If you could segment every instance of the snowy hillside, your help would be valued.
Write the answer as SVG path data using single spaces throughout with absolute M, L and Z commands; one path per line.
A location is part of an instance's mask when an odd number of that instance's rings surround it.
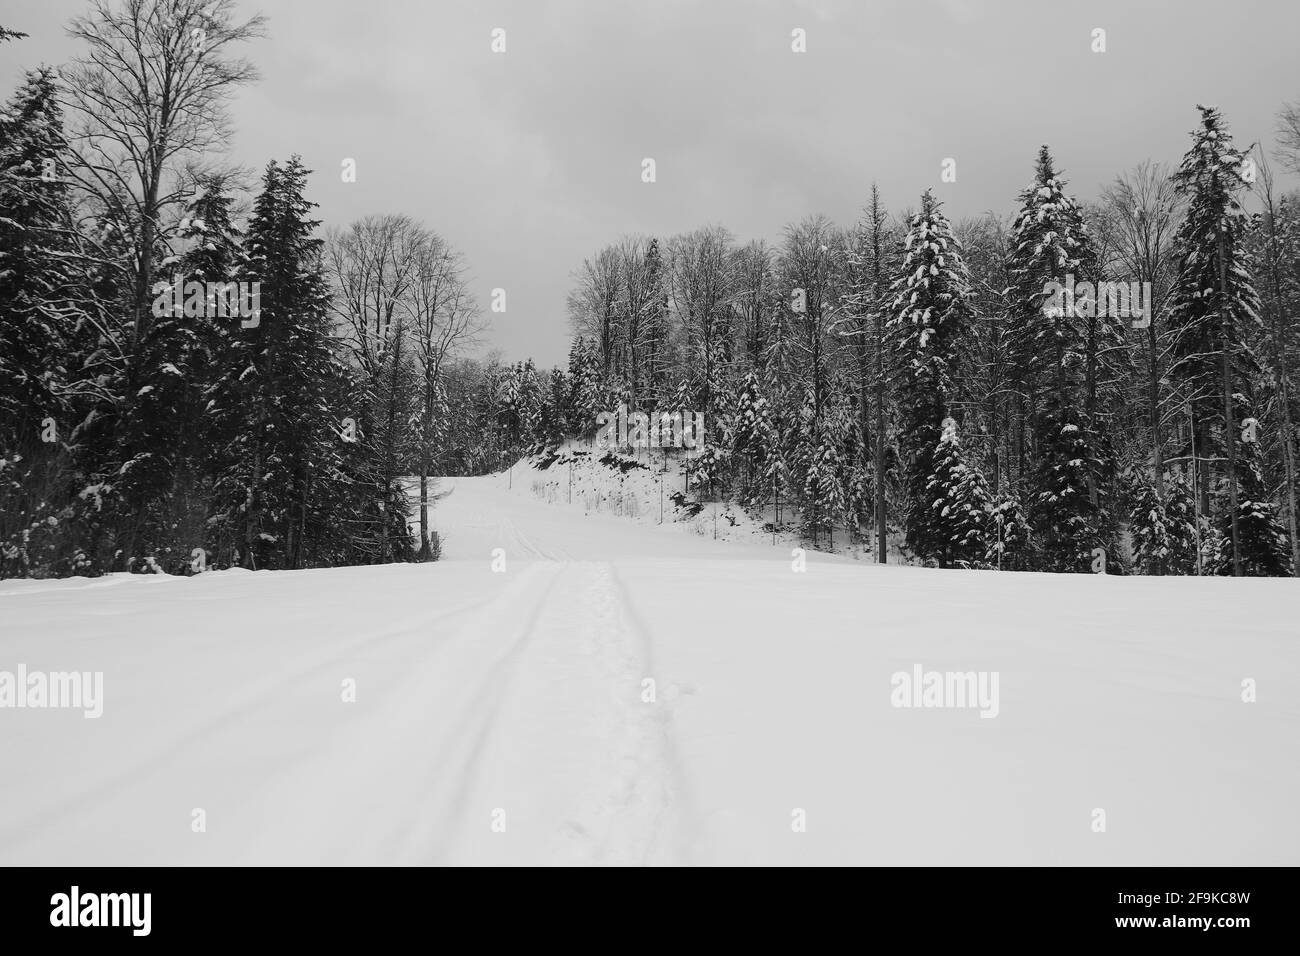
M 714 539 L 784 547 L 786 551 L 801 544 L 798 533 L 799 513 L 789 502 L 768 500 L 761 507 L 745 509 L 734 501 L 714 500 L 694 482 L 688 489 L 685 471 L 689 453 L 678 450 L 608 450 L 591 441 L 575 440 L 524 458 L 505 474 L 506 491 L 570 509 L 572 513 L 608 515 Z M 803 542 L 805 550 L 819 550 L 874 564 L 873 543 L 854 540 L 841 524 L 828 539 L 824 534 L 813 549 Z M 896 535 L 890 539 L 889 561 L 901 562 Z
M 447 483 L 435 515 L 446 557 L 436 564 L 307 571 L 0 582 L 0 671 L 103 671 L 102 717 L 74 710 L 14 709 L 1 713 L 0 865 L 191 863 L 717 863 L 1298 864 L 1300 765 L 1291 758 L 1300 729 L 1300 656 L 1294 634 L 1296 582 L 1060 576 L 910 569 L 810 553 L 803 573 L 769 540 L 727 541 L 592 510 L 581 516 L 532 494 L 536 468 Z M 917 671 L 997 673 L 994 708 L 899 707 L 896 675 Z M 1258 702 L 1243 703 L 1242 681 L 1255 680 Z

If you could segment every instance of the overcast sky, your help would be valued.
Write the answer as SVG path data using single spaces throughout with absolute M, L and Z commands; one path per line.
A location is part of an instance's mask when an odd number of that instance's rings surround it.
M 1281 103 L 1300 99 L 1300 4 L 1292 0 L 870 0 L 241 0 L 242 10 L 267 14 L 269 36 L 247 48 L 263 77 L 233 103 L 233 158 L 254 168 L 297 151 L 314 171 L 309 192 L 325 222 L 342 225 L 366 213 L 403 212 L 432 226 L 467 254 L 482 305 L 494 287 L 506 288 L 508 311 L 491 315 L 489 342 L 511 359 L 533 356 L 543 365 L 562 362 L 569 346 L 564 302 L 572 272 L 587 255 L 624 233 L 669 234 L 720 221 L 742 239 L 779 237 L 783 224 L 820 211 L 846 226 L 854 221 L 874 178 L 895 211 L 933 186 L 954 219 L 992 209 L 1009 213 L 1031 176 L 1037 145 L 1048 142 L 1077 195 L 1089 199 L 1118 172 L 1148 158 L 1176 163 L 1186 149 L 1199 102 L 1220 106 L 1240 144 L 1271 139 Z M 5 0 L 1 24 L 32 36 L 0 47 L 0 76 L 7 97 L 24 67 L 65 61 L 76 49 L 63 30 L 69 17 L 87 8 L 83 0 Z M 358 182 L 341 183 L 340 162 L 356 158 Z M 656 159 L 658 182 L 641 183 L 642 158 Z M 791 30 L 807 30 L 807 53 L 791 53 Z M 957 159 L 957 182 L 940 183 L 940 163 Z M 491 53 L 491 30 L 506 29 L 507 53 Z M 1092 30 L 1106 29 L 1107 52 L 1092 53 Z

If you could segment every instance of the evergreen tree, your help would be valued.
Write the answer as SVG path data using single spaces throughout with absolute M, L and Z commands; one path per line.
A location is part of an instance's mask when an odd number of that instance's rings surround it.
M 893 297 L 888 325 L 899 366 L 895 385 L 900 415 L 899 444 L 907 496 L 906 541 L 914 553 L 924 556 L 934 555 L 946 546 L 941 530 L 933 529 L 928 484 L 934 472 L 934 454 L 941 437 L 941 425 L 955 396 L 960 343 L 971 323 L 969 277 L 949 221 L 940 211 L 940 204 L 927 190 L 922 199 L 922 210 L 909 220 L 898 276 L 891 286 Z
M 542 409 L 540 427 L 540 437 L 549 443 L 560 443 L 569 432 L 569 422 L 572 417 L 571 396 L 572 386 L 568 377 L 562 369 L 554 368 L 549 375 L 545 398 Z
M 1195 523 L 1194 502 L 1186 485 L 1175 476 L 1166 476 L 1164 501 L 1155 487 L 1143 474 L 1130 477 L 1130 504 L 1128 520 L 1136 566 L 1139 573 L 1151 575 L 1175 574 L 1179 575 L 1195 573 L 1196 563 L 1197 529 Z
M 60 170 L 63 127 L 55 76 L 49 68 L 26 72 L 23 83 L 0 114 L 0 577 L 41 573 L 60 560 L 59 536 L 67 534 L 68 455 L 65 450 L 76 409 L 64 395 L 75 372 L 67 368 L 80 292 L 85 283 L 68 256 L 71 249 L 65 235 L 70 226 L 68 190 Z
M 231 199 L 217 178 L 197 182 L 177 230 L 177 239 L 187 247 L 181 255 L 164 261 L 159 270 L 153 319 L 142 342 L 147 367 L 155 369 L 147 392 L 138 396 L 134 414 L 125 427 L 145 452 L 157 484 L 150 494 L 149 517 L 143 536 L 148 552 L 165 571 L 182 573 L 188 568 L 194 546 L 214 551 L 208 537 L 210 478 L 214 475 L 212 450 L 224 447 L 229 436 L 221 433 L 208 409 L 216 398 L 214 387 L 220 376 L 220 360 L 227 352 L 230 338 L 241 322 L 240 309 L 253 303 L 240 295 L 236 282 L 247 264 L 240 231 L 230 220 Z M 187 283 L 201 283 L 202 294 L 186 294 Z M 182 307 L 175 308 L 173 290 L 180 284 Z
M 24 81 L 0 115 L 0 429 L 5 448 L 12 448 L 19 437 L 37 437 L 41 420 L 52 414 L 60 418 L 64 410 L 52 387 L 58 384 L 59 351 L 66 338 L 66 322 L 48 300 L 59 298 L 70 277 L 54 258 L 67 247 L 57 239 L 57 231 L 68 224 L 68 194 L 58 166 L 63 133 L 55 76 L 47 67 L 26 73 Z
M 1074 284 L 1097 279 L 1096 258 L 1079 205 L 1067 193 L 1046 146 L 1040 148 L 1034 184 L 1021 195 L 1022 206 L 1014 224 L 1014 249 L 1009 263 L 1015 307 L 1011 348 L 1015 376 L 1021 391 L 1021 427 L 1029 425 L 1036 462 L 1021 462 L 1021 475 L 1027 475 L 1028 513 L 1044 571 L 1089 571 L 1094 549 L 1106 546 L 1101 486 L 1111 464 L 1097 449 L 1105 440 L 1088 416 L 1091 389 L 1099 379 L 1091 361 L 1106 340 L 1095 323 L 1096 300 L 1079 302 L 1074 297 Z
M 1030 529 L 1027 516 L 1019 498 L 1011 490 L 1004 490 L 992 504 L 989 515 L 988 534 L 989 545 L 985 555 L 985 561 L 988 566 L 1006 571 L 1021 571 L 1030 569 Z
M 833 530 L 834 524 L 844 516 L 846 508 L 843 486 L 844 463 L 828 419 L 810 415 L 811 404 L 805 406 L 804 422 L 798 451 L 800 467 L 802 472 L 803 532 L 817 542 L 820 531 Z
M 1088 444 L 1088 436 L 1077 408 L 1058 409 L 1050 407 L 1039 415 L 1039 426 L 1042 430 L 1040 454 L 1031 478 L 1030 519 L 1039 569 L 1054 572 L 1084 572 L 1090 570 L 1097 547 L 1109 551 L 1101 534 L 1098 510 L 1089 493 L 1089 478 L 1095 474 L 1097 463 Z
M 604 407 L 599 359 L 588 341 L 580 336 L 575 339 L 570 347 L 568 377 L 570 392 L 568 406 L 570 411 L 569 428 L 576 435 L 587 436 L 595 432 L 597 415 L 602 411 L 611 410 Z
M 745 375 L 736 398 L 731 432 L 730 451 L 734 461 L 741 464 L 745 473 L 743 477 L 746 500 L 759 501 L 767 498 L 770 491 L 763 481 L 769 459 L 772 454 L 775 437 L 768 403 L 763 394 L 757 373 L 751 368 Z
M 380 512 L 396 517 L 401 511 L 394 489 L 380 489 L 385 498 L 377 503 L 374 488 L 343 473 L 339 436 L 343 419 L 358 419 L 361 401 L 332 344 L 326 310 L 327 287 L 319 265 L 321 240 L 314 235 L 318 222 L 308 217 L 315 204 L 304 198 L 307 171 L 296 155 L 285 164 L 269 163 L 248 229 L 248 260 L 242 280 L 260 284 L 260 314 L 240 320 L 229 349 L 220 413 L 238 419 L 224 456 L 227 466 L 217 480 L 222 507 L 216 519 L 230 527 L 239 563 L 250 568 L 299 567 L 343 563 L 351 552 L 350 534 L 358 523 L 368 527 Z
M 1287 576 L 1291 573 L 1289 540 L 1277 517 L 1278 507 L 1269 501 L 1259 465 L 1259 443 L 1254 441 L 1240 443 L 1237 456 L 1237 476 L 1239 495 L 1237 516 L 1240 546 L 1241 572 L 1242 576 Z M 1230 575 L 1234 573 L 1233 564 L 1231 516 L 1226 507 L 1217 520 L 1217 550 L 1212 554 L 1210 572 L 1215 574 Z
M 1260 328 L 1260 303 L 1251 279 L 1251 260 L 1244 243 L 1248 224 L 1237 195 L 1246 184 L 1243 172 L 1245 155 L 1236 148 L 1218 109 L 1200 106 L 1201 123 L 1175 177 L 1176 187 L 1187 199 L 1187 211 L 1175 238 L 1180 270 L 1172 292 L 1168 322 L 1173 360 L 1168 375 L 1190 406 L 1197 459 L 1216 458 L 1223 462 L 1222 475 L 1228 486 L 1226 510 L 1230 532 L 1234 520 L 1232 500 L 1239 496 L 1236 429 L 1242 405 L 1249 407 L 1253 401 L 1252 383 L 1260 368 L 1250 345 Z M 1266 538 L 1258 540 L 1239 539 L 1240 553 L 1265 554 L 1271 546 L 1265 526 L 1252 522 L 1249 532 L 1260 531 Z M 1197 464 L 1203 512 L 1210 506 L 1211 476 L 1208 464 Z M 1243 537 L 1249 530 L 1243 527 L 1237 530 Z
M 956 421 L 948 417 L 943 423 L 941 436 L 933 457 L 933 470 L 926 487 L 930 534 L 926 543 L 931 545 L 922 556 L 943 568 L 970 568 L 982 566 L 990 546 L 989 521 L 992 505 L 985 481 L 979 471 L 969 465 L 958 437 Z

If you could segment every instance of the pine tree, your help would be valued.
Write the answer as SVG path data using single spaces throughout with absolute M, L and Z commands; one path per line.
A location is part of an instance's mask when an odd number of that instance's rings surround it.
M 803 533 L 812 536 L 815 543 L 821 530 L 833 530 L 834 524 L 846 514 L 846 503 L 844 495 L 844 465 L 835 436 L 828 420 L 810 415 L 811 404 L 805 406 L 804 425 L 799 446 L 799 462 L 802 473 Z
M 224 506 L 217 519 L 231 526 L 240 562 L 248 568 L 299 567 L 344 563 L 352 552 L 351 532 L 372 524 L 380 512 L 397 518 L 401 508 L 393 489 L 377 504 L 374 489 L 344 473 L 339 437 L 342 419 L 359 419 L 358 404 L 363 401 L 333 350 L 325 306 L 327 287 L 319 266 L 321 240 L 314 235 L 318 223 L 309 217 L 314 205 L 303 196 L 308 173 L 296 155 L 283 165 L 271 161 L 265 172 L 247 232 L 248 260 L 243 278 L 260 286 L 260 315 L 241 321 L 227 357 L 223 413 L 239 418 L 217 486 Z
M 1135 474 L 1129 479 L 1131 504 L 1128 513 L 1128 523 L 1136 566 L 1139 573 L 1151 575 L 1181 575 L 1194 573 L 1196 568 L 1197 529 L 1195 523 L 1194 502 L 1186 485 L 1175 476 L 1166 476 L 1164 501 L 1155 487 L 1144 475 Z
M 1259 465 L 1259 442 L 1241 442 L 1237 456 L 1237 480 L 1239 491 L 1237 516 L 1241 572 L 1242 576 L 1288 576 L 1291 572 L 1291 558 L 1288 538 L 1278 519 L 1276 505 L 1269 500 Z M 1231 514 L 1225 506 L 1217 521 L 1218 547 L 1212 555 L 1210 573 L 1223 575 L 1234 575 Z
M 1031 548 L 1030 529 L 1027 516 L 1019 498 L 1011 490 L 1004 490 L 990 506 L 988 533 L 989 544 L 985 556 L 985 563 L 990 567 L 1006 571 L 1023 571 L 1029 569 Z
M 123 497 L 143 499 L 145 510 L 139 538 L 153 565 L 172 573 L 184 573 L 195 547 L 216 552 L 208 536 L 208 504 L 213 450 L 223 446 L 226 438 L 208 411 L 229 337 L 239 324 L 238 309 L 248 304 L 233 285 L 246 264 L 241 234 L 230 218 L 231 198 L 216 179 L 197 182 L 177 230 L 177 239 L 187 247 L 182 254 L 163 261 L 159 270 L 153 319 L 141 341 L 142 368 L 153 369 L 136 398 L 130 418 L 124 421 L 120 440 L 137 451 L 129 478 L 134 490 Z M 187 283 L 202 283 L 202 295 L 186 294 Z M 180 284 L 182 305 L 176 309 L 173 291 Z
M 642 323 L 642 338 L 644 342 L 643 375 L 648 391 L 648 399 L 651 406 L 657 406 L 663 399 L 670 366 L 667 293 L 667 272 L 659 240 L 652 237 L 647 248 L 645 265 L 647 302 Z
M 1020 471 L 1028 491 L 1028 513 L 1044 571 L 1089 571 L 1094 549 L 1107 546 L 1101 487 L 1111 465 L 1097 447 L 1106 441 L 1088 415 L 1099 377 L 1090 360 L 1104 344 L 1095 321 L 1095 304 L 1075 302 L 1073 284 L 1097 279 L 1096 259 L 1078 203 L 1067 194 L 1046 145 L 1040 149 L 1034 184 L 1021 195 L 1022 207 L 1014 223 L 1015 245 L 1009 264 L 1015 309 L 1011 348 L 1016 379 L 1022 392 L 1021 427 L 1031 429 L 1035 462 L 1021 460 Z
M 1030 519 L 1039 569 L 1054 572 L 1082 572 L 1090 570 L 1097 547 L 1107 550 L 1100 531 L 1098 510 L 1089 493 L 1089 481 L 1098 466 L 1088 445 L 1088 437 L 1078 410 L 1071 407 L 1056 409 L 1050 407 L 1039 415 L 1039 428 L 1045 430 L 1041 437 L 1040 454 L 1031 478 Z
M 867 437 L 861 427 L 859 396 L 855 395 L 859 383 L 840 377 L 832 385 L 830 406 L 826 419 L 828 427 L 836 442 L 840 464 L 838 473 L 843 515 L 856 535 L 872 524 L 873 504 L 866 466 L 867 457 L 864 447 Z
M 571 395 L 573 386 L 563 369 L 553 368 L 550 373 L 541 414 L 540 435 L 546 442 L 553 444 L 563 441 L 569 431 L 569 422 L 572 417 Z
M 989 521 L 992 504 L 983 475 L 968 463 L 957 434 L 957 423 L 951 417 L 943 421 L 941 436 L 933 456 L 933 471 L 926 486 L 928 519 L 927 549 L 919 555 L 943 568 L 970 568 L 982 566 L 990 546 Z
M 59 285 L 67 280 L 53 259 L 63 249 L 54 232 L 67 224 L 67 188 L 58 170 L 62 125 L 55 77 L 48 67 L 26 73 L 24 81 L 0 115 L 0 425 L 7 448 L 21 435 L 36 436 L 40 420 L 63 411 L 53 390 L 58 353 L 67 331 L 57 312 L 44 306 L 60 293 Z
M 1168 322 L 1173 360 L 1168 375 L 1190 406 L 1197 458 L 1220 458 L 1223 462 L 1223 476 L 1228 486 L 1227 507 L 1230 543 L 1244 553 L 1263 554 L 1271 547 L 1265 527 L 1252 522 L 1249 532 L 1260 531 L 1266 538 L 1252 541 L 1242 537 L 1248 529 L 1232 527 L 1241 514 L 1232 507 L 1239 494 L 1236 431 L 1239 410 L 1252 404 L 1252 381 L 1260 369 L 1249 343 L 1260 329 L 1260 303 L 1251 279 L 1251 259 L 1244 245 L 1248 223 L 1236 194 L 1245 186 L 1243 153 L 1236 148 L 1217 108 L 1200 106 L 1201 124 L 1175 178 L 1177 188 L 1187 199 L 1187 211 L 1175 238 L 1180 267 L 1172 293 Z M 1209 468 L 1203 464 L 1196 468 L 1201 484 L 1202 511 L 1208 511 L 1211 486 Z
M 588 436 L 595 431 L 597 414 L 606 410 L 603 399 L 599 360 L 587 339 L 578 336 L 572 343 L 569 354 L 568 380 L 570 385 L 570 395 L 568 405 L 570 411 L 569 428 L 574 435 Z
M 751 368 L 742 380 L 733 411 L 730 448 L 733 461 L 740 463 L 744 470 L 744 499 L 749 502 L 762 501 L 769 497 L 770 491 L 763 480 L 773 449 L 775 436 L 767 399 L 763 395 L 757 373 Z
M 971 323 L 969 279 L 958 242 L 938 203 L 928 190 L 922 198 L 922 210 L 909 220 L 899 274 L 891 286 L 893 294 L 889 326 L 899 366 L 895 384 L 900 415 L 899 443 L 907 495 L 906 544 L 918 555 L 934 555 L 946 545 L 932 526 L 928 484 L 934 472 L 934 453 L 940 442 L 942 423 L 955 396 L 960 344 Z
M 49 68 L 26 72 L 22 84 L 0 114 L 0 577 L 44 573 L 60 561 L 60 535 L 66 535 L 69 456 L 65 449 L 73 425 L 74 405 L 64 396 L 75 371 L 68 368 L 83 277 L 69 258 L 70 246 L 64 235 L 71 225 L 68 190 L 60 170 L 63 127 L 55 76 Z

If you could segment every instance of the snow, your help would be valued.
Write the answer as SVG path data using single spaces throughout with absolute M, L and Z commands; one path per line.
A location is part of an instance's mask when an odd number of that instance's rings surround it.
M 103 716 L 91 720 L 74 711 L 0 709 L 0 865 L 49 864 L 1033 864 L 1300 864 L 1300 763 L 1292 758 L 1300 727 L 1300 652 L 1294 639 L 1295 581 L 1110 577 L 930 570 L 868 563 L 808 550 L 802 574 L 789 544 L 746 533 L 716 541 L 687 520 L 660 525 L 641 472 L 619 485 L 639 513 L 547 496 L 555 467 L 444 482 L 432 518 L 444 541 L 444 560 L 434 564 L 282 572 L 214 571 L 189 578 L 149 575 L 0 582 L 0 669 L 103 671 Z M 893 707 L 890 677 L 911 670 L 997 672 L 1000 700 L 995 720 L 970 710 Z M 1241 683 L 1258 681 L 1258 703 L 1243 703 Z M 1107 832 L 1092 832 L 1093 808 L 1106 810 Z M 191 830 L 193 809 L 206 811 L 206 833 Z M 791 829 L 796 810 L 806 812 L 807 832 Z M 346 680 L 355 680 L 356 702 L 344 702 Z

